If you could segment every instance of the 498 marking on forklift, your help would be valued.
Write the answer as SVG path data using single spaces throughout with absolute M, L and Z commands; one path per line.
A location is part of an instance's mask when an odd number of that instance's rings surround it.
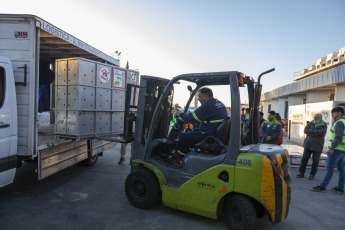
M 238 163 L 241 164 L 251 166 L 251 160 L 242 159 L 244 160 L 240 159 Z
M 269 220 L 276 224 L 287 218 L 291 196 L 291 181 L 288 163 L 288 152 L 282 147 L 277 145 L 259 144 L 259 106 L 261 90 L 260 80 L 261 76 L 274 70 L 274 68 L 261 74 L 257 82 L 241 73 L 236 71 L 213 73 L 200 73 L 179 75 L 171 80 L 147 76 L 142 76 L 141 80 L 136 121 L 136 130 L 132 152 L 131 172 L 127 177 L 125 185 L 126 195 L 129 201 L 133 206 L 144 209 L 151 208 L 160 198 L 165 206 L 211 218 L 216 219 L 223 214 L 230 229 L 255 229 L 256 218 L 268 214 Z M 179 84 L 184 81 L 193 85 L 187 87 L 190 97 L 184 109 L 185 114 L 193 98 L 201 87 L 208 86 L 229 86 L 231 106 L 231 118 L 225 118 L 218 127 L 215 136 L 208 136 L 202 141 L 194 146 L 192 151 L 185 154 L 181 163 L 177 164 L 169 157 L 175 155 L 179 135 L 184 132 L 185 122 L 177 118 L 177 124 L 170 129 L 170 122 L 172 115 L 174 84 Z M 240 92 L 239 87 L 247 86 L 249 98 L 250 118 L 249 132 L 251 136 L 246 136 L 241 132 L 240 101 Z M 240 146 L 240 139 L 246 138 L 245 146 Z

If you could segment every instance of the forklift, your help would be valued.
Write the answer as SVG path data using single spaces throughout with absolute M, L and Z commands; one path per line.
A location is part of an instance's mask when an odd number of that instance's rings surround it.
M 149 76 L 141 76 L 136 118 L 131 121 L 135 120 L 135 133 L 125 133 L 126 138 L 133 140 L 131 171 L 125 181 L 125 190 L 127 198 L 131 205 L 143 209 L 147 209 L 162 201 L 163 205 L 176 209 L 215 219 L 223 216 L 230 229 L 254 229 L 257 218 L 268 214 L 269 220 L 275 224 L 283 221 L 288 215 L 291 193 L 291 177 L 288 162 L 288 151 L 279 145 L 260 144 L 260 131 L 259 109 L 261 90 L 260 80 L 262 76 L 275 70 L 271 69 L 259 75 L 258 81 L 254 82 L 253 78 L 236 71 L 208 73 L 196 73 L 179 75 L 170 80 Z M 172 128 L 170 127 L 173 111 L 174 85 L 183 81 L 195 85 L 194 90 L 189 84 L 186 90 L 190 91 L 190 96 L 184 110 L 186 113 L 191 102 L 199 89 L 205 86 L 224 86 L 229 87 L 231 106 L 231 117 L 223 121 L 218 128 L 216 136 L 208 136 L 201 142 L 197 144 L 184 157 L 181 165 L 172 164 L 169 157 L 176 151 L 179 134 L 184 131 L 183 120 L 179 120 Z M 250 115 L 249 130 L 245 139 L 245 145 L 241 144 L 243 137 L 241 130 L 241 115 L 240 92 L 240 87 L 245 87 L 248 92 Z

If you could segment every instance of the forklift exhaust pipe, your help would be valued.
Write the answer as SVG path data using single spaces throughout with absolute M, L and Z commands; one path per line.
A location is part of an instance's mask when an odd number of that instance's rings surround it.
M 276 69 L 274 68 L 271 69 L 264 72 L 259 75 L 257 84 L 255 86 L 254 97 L 253 110 L 253 114 L 252 131 L 253 129 L 252 136 L 253 134 L 252 139 L 254 144 L 256 144 L 260 142 L 260 122 L 259 109 L 260 101 L 262 86 L 260 83 L 261 77 L 264 75 L 274 71 Z
M 273 68 L 271 69 L 266 71 L 260 74 L 258 78 L 258 83 L 256 83 L 260 85 L 260 80 L 262 76 L 271 72 L 275 71 L 275 68 Z

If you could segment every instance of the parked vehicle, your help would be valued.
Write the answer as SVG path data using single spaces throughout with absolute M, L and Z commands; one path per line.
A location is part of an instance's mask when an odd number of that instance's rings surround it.
M 22 15 L 0 14 L 0 149 L 0 187 L 12 183 L 17 167 L 20 167 L 23 160 L 37 159 L 37 167 L 38 179 L 42 179 L 76 163 L 95 164 L 99 155 L 116 144 L 112 139 L 124 133 L 127 99 L 126 93 L 128 84 L 139 84 L 139 72 L 125 69 L 119 67 L 119 61 L 105 54 L 36 16 L 32 15 Z M 38 113 L 42 111 L 50 111 L 50 125 L 38 125 Z

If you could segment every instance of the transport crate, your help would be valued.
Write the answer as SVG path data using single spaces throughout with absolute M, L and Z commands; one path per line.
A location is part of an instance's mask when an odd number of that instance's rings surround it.
M 124 129 L 124 121 L 126 94 L 127 84 L 139 85 L 139 75 L 138 71 L 125 69 L 105 64 L 82 58 L 69 58 L 67 59 L 60 59 L 56 60 L 55 108 L 55 114 L 56 118 L 55 129 L 55 134 L 64 138 L 69 137 L 79 139 L 84 138 L 122 134 Z

